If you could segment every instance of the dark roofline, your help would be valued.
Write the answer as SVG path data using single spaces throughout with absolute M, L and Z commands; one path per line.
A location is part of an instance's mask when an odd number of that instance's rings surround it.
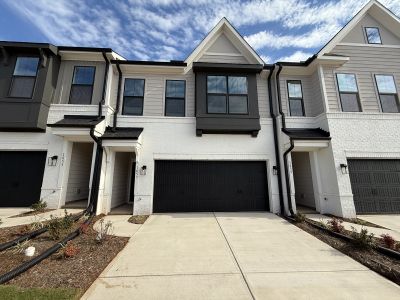
M 60 46 L 58 47 L 59 51 L 72 51 L 91 52 L 105 52 L 109 53 L 114 51 L 110 48 L 89 47 L 85 47 L 67 46 Z
M 280 61 L 276 63 L 277 65 L 286 66 L 293 66 L 306 67 L 312 63 L 317 57 L 317 54 L 312 55 L 314 56 L 309 57 L 306 61 L 296 62 L 285 62 Z
M 274 70 L 275 66 L 274 64 L 264 64 L 263 69 L 269 70 L 271 70 L 269 71 Z
M 223 63 L 219 63 L 197 62 L 193 62 L 193 71 L 196 72 L 206 72 L 210 71 L 223 72 L 237 72 L 256 73 L 260 73 L 263 69 L 265 65 L 257 64 L 241 64 Z
M 43 49 L 47 49 L 56 55 L 57 53 L 57 46 L 54 45 L 49 43 L 40 43 L 30 42 L 10 41 L 0 41 L 0 47 L 4 47 L 23 48 L 32 48 Z
M 145 61 L 127 60 L 110 60 L 111 64 L 128 65 L 141 65 L 160 66 L 169 66 L 186 67 L 187 65 L 185 62 L 181 61 L 168 61 L 170 62 L 162 61 Z

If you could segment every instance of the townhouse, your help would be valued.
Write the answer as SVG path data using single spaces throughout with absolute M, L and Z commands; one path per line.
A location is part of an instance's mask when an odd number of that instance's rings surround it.
M 358 213 L 400 213 L 400 126 L 398 87 L 400 80 L 400 23 L 397 17 L 377 1 L 370 1 L 335 37 L 316 54 L 305 62 L 267 65 L 227 20 L 223 18 L 184 61 L 156 62 L 127 60 L 108 48 L 58 47 L 47 44 L 1 42 L 0 95 L 0 155 L 1 177 L 0 206 L 26 206 L 42 198 L 51 207 L 86 206 L 88 202 L 94 203 L 97 214 L 123 211 L 135 214 L 148 214 L 162 212 L 233 211 L 265 211 L 286 214 L 309 210 L 352 218 Z

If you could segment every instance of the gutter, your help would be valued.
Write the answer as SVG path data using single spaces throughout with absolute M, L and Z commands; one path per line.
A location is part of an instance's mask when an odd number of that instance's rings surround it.
M 281 168 L 279 152 L 277 124 L 276 119 L 277 117 L 274 112 L 273 105 L 272 94 L 271 81 L 273 73 L 274 73 L 275 67 L 274 65 L 270 66 L 264 68 L 269 69 L 270 73 L 269 73 L 267 81 L 268 85 L 269 105 L 270 113 L 272 119 L 273 125 L 273 133 L 274 141 L 275 155 L 277 171 L 278 181 L 279 198 L 280 202 L 280 207 L 281 215 L 284 215 L 285 210 L 284 209 L 283 189 L 282 182 L 281 171 L 280 173 Z
M 116 108 L 114 113 L 113 124 L 113 129 L 111 130 L 115 131 L 117 126 L 117 116 L 119 111 L 120 105 L 121 83 L 122 85 L 122 72 L 120 68 L 120 64 L 119 61 L 115 61 L 118 72 L 118 87 L 116 103 Z

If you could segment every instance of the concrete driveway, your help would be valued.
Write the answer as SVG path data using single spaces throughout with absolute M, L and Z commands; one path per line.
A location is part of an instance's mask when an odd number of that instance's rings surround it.
M 82 298 L 84 299 L 251 299 L 399 299 L 400 293 L 399 287 L 296 227 L 270 213 L 194 213 L 192 214 L 174 214 L 152 215 L 147 221 L 134 235 L 126 247 L 106 269 Z

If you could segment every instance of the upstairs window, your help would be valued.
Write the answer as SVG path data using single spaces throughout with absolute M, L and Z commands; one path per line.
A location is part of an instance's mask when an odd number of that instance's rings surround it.
M 37 74 L 39 59 L 38 57 L 17 57 L 12 79 L 9 95 L 10 97 L 23 98 L 32 98 Z
M 303 98 L 301 81 L 299 80 L 289 80 L 291 81 L 287 81 L 288 94 L 290 113 L 291 116 L 303 116 L 305 115 L 304 110 L 304 105 Z
M 369 44 L 382 44 L 380 33 L 378 28 L 376 27 L 366 27 L 365 29 L 367 40 Z
M 165 116 L 172 116 L 185 117 L 185 80 L 167 80 L 166 83 L 165 106 Z
M 341 104 L 342 110 L 344 112 L 357 112 L 361 111 L 360 107 L 359 98 L 359 94 L 355 74 L 348 74 L 340 73 L 336 74 Z
M 93 89 L 95 74 L 95 66 L 75 66 L 74 71 L 71 88 L 70 95 L 69 104 L 91 104 Z
M 140 116 L 143 115 L 144 95 L 144 91 L 145 79 L 125 79 L 124 93 L 123 102 L 123 115 L 136 115 Z
M 397 92 L 393 75 L 375 75 L 375 78 L 379 95 L 382 111 L 382 112 L 387 113 L 395 113 L 399 112 L 399 101 Z
M 207 76 L 207 112 L 211 114 L 248 114 L 248 98 L 247 77 L 239 76 Z

